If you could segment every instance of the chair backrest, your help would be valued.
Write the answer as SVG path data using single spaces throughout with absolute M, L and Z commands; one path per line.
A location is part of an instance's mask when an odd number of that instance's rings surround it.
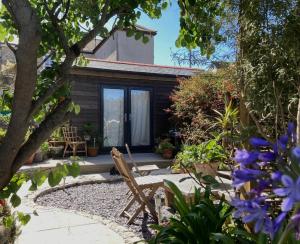
M 113 147 L 111 153 L 112 158 L 120 174 L 124 179 L 126 183 L 131 190 L 135 195 L 138 194 L 141 199 L 144 200 L 145 196 L 140 188 L 136 182 L 135 178 L 133 177 L 132 173 L 127 164 L 122 153 L 120 153 L 117 149 Z
M 71 126 L 67 126 L 69 127 L 62 127 L 63 135 L 65 141 L 70 142 L 77 142 L 78 140 L 77 127 Z
M 136 171 L 137 173 L 141 175 L 141 174 L 140 170 L 139 170 L 137 165 L 135 161 L 133 160 L 131 152 L 129 147 L 127 143 L 125 145 L 129 159 L 132 164 L 133 164 Z

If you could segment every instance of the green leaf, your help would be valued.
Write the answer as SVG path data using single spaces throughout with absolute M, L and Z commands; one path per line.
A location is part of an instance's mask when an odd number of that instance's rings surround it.
M 53 187 L 59 184 L 63 177 L 63 175 L 59 172 L 58 172 L 55 170 L 54 170 L 50 172 L 48 176 L 48 182 L 51 187 Z
M 17 194 L 13 194 L 10 200 L 11 203 L 13 207 L 16 207 L 20 205 L 21 203 L 21 199 Z
M 142 32 L 137 32 L 135 35 L 135 40 L 139 40 L 142 36 L 143 35 Z
M 12 215 L 10 216 L 4 217 L 3 220 L 3 225 L 7 228 L 12 228 L 14 224 L 14 219 Z
M 40 186 L 44 183 L 47 178 L 47 173 L 43 171 L 36 171 L 34 174 L 32 179 L 33 183 L 34 183 L 38 186 Z
M 76 177 L 80 174 L 80 165 L 78 163 L 74 162 L 75 163 L 69 164 L 67 166 L 69 173 L 69 175 L 75 178 Z
M 0 199 L 5 199 L 9 198 L 9 197 L 11 193 L 7 188 L 6 190 L 4 190 L 0 191 Z
M 32 182 L 31 187 L 30 185 L 29 191 L 36 191 L 37 189 L 37 184 Z
M 8 33 L 5 27 L 1 24 L 0 25 L 0 41 L 3 42 L 5 41 L 5 37 L 6 38 Z
M 75 104 L 74 107 L 74 111 L 77 116 L 80 112 L 80 105 Z
M 127 37 L 132 37 L 134 34 L 135 33 L 134 30 L 130 29 L 128 29 L 126 33 Z
M 206 176 L 202 176 L 202 179 L 206 182 L 213 185 L 214 187 L 218 185 L 219 185 L 219 183 L 215 178 L 210 175 L 204 175 Z
M 168 6 L 168 2 L 163 2 L 161 6 L 162 9 L 166 9 Z
M 143 36 L 142 40 L 145 45 L 147 42 L 149 42 L 149 38 L 147 36 Z
M 30 221 L 31 217 L 29 214 L 25 214 L 21 212 L 18 212 L 17 215 L 18 215 L 18 219 L 22 225 L 25 225 Z

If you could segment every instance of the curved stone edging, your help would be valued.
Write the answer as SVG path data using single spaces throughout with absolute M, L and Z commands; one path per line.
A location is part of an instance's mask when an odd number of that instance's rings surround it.
M 49 209 L 66 212 L 73 213 L 86 217 L 96 220 L 108 227 L 113 231 L 120 235 L 124 240 L 125 244 L 131 244 L 135 242 L 141 241 L 141 238 L 137 236 L 134 232 L 123 226 L 115 222 L 103 217 L 98 215 L 94 215 L 79 211 L 67 209 L 63 209 L 54 207 L 42 206 L 37 204 L 36 201 L 37 198 L 55 191 L 63 189 L 81 185 L 105 183 L 110 183 L 122 181 L 122 178 L 117 178 L 113 179 L 90 180 L 80 181 L 76 181 L 76 180 L 72 183 L 68 183 L 64 185 L 60 185 L 56 187 L 51 188 L 50 186 L 42 187 L 41 189 L 34 192 L 30 193 L 26 196 L 26 200 L 23 198 L 23 203 L 27 206 L 37 210 L 38 211 L 44 209 Z

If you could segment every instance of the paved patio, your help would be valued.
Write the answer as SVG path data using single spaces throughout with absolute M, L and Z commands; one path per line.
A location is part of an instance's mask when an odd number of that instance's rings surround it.
M 106 154 L 107 155 L 99 155 L 96 157 L 81 157 L 79 162 L 81 167 L 81 174 L 89 174 L 98 173 L 109 172 L 114 165 L 113 161 L 110 155 Z M 164 159 L 159 155 L 154 153 L 135 153 L 131 155 L 137 165 L 144 165 L 155 164 L 161 168 L 165 168 L 171 164 L 172 160 Z M 49 159 L 43 162 L 30 165 L 26 165 L 21 168 L 21 170 L 28 171 L 38 169 L 46 169 L 55 167 L 57 163 L 69 162 L 69 159 Z M 124 154 L 125 158 L 129 165 L 133 165 L 132 164 L 129 159 L 127 154 Z
M 51 188 L 46 181 L 37 192 L 29 192 L 30 182 L 24 184 L 18 193 L 22 200 L 22 204 L 15 210 L 30 214 L 34 211 L 38 212 L 38 216 L 31 214 L 31 219 L 27 225 L 22 228 L 22 233 L 17 240 L 16 244 L 54 244 L 78 244 L 82 243 L 91 244 L 127 244 L 141 240 L 133 232 L 124 227 L 119 225 L 108 219 L 103 218 L 99 216 L 90 215 L 71 210 L 59 209 L 51 207 L 46 207 L 40 206 L 34 203 L 34 198 L 40 193 Z M 72 184 L 86 182 L 102 182 L 113 181 L 119 179 L 119 176 L 111 176 L 107 173 L 102 173 L 104 174 L 84 175 L 75 178 L 71 177 L 67 177 L 66 184 Z M 63 181 L 58 185 L 63 187 Z

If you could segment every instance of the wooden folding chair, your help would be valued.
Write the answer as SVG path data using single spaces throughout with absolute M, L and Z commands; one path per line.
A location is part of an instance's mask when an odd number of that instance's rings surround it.
M 120 216 L 124 216 L 129 218 L 126 224 L 131 224 L 138 215 L 143 211 L 144 213 L 147 211 L 150 213 L 155 221 L 158 222 L 157 214 L 155 210 L 155 207 L 150 201 L 159 187 L 163 186 L 163 180 L 156 181 L 158 180 L 152 182 L 149 177 L 150 176 L 144 177 L 137 177 L 141 179 L 138 183 L 133 176 L 124 158 L 123 154 L 119 152 L 116 148 L 112 148 L 111 155 L 113 159 L 118 170 L 124 179 L 129 188 L 132 193 L 132 197 L 127 204 L 120 214 Z M 134 211 L 132 215 L 128 212 L 132 208 L 134 203 L 138 203 L 138 207 Z M 143 182 L 143 178 L 148 179 Z M 147 194 L 143 191 L 147 190 Z
M 87 157 L 87 144 L 85 140 L 83 140 L 78 136 L 77 131 L 77 127 L 71 126 L 67 126 L 69 127 L 62 127 L 63 135 L 65 142 L 65 146 L 63 156 L 64 158 L 66 153 L 73 153 L 73 156 L 76 156 L 78 152 L 84 152 Z
M 128 155 L 130 161 L 133 165 L 132 171 L 139 174 L 140 176 L 144 176 L 149 175 L 152 171 L 159 170 L 159 167 L 156 165 L 155 164 L 147 165 L 138 166 L 135 161 L 134 161 L 129 147 L 128 144 L 125 144 L 125 145 Z

